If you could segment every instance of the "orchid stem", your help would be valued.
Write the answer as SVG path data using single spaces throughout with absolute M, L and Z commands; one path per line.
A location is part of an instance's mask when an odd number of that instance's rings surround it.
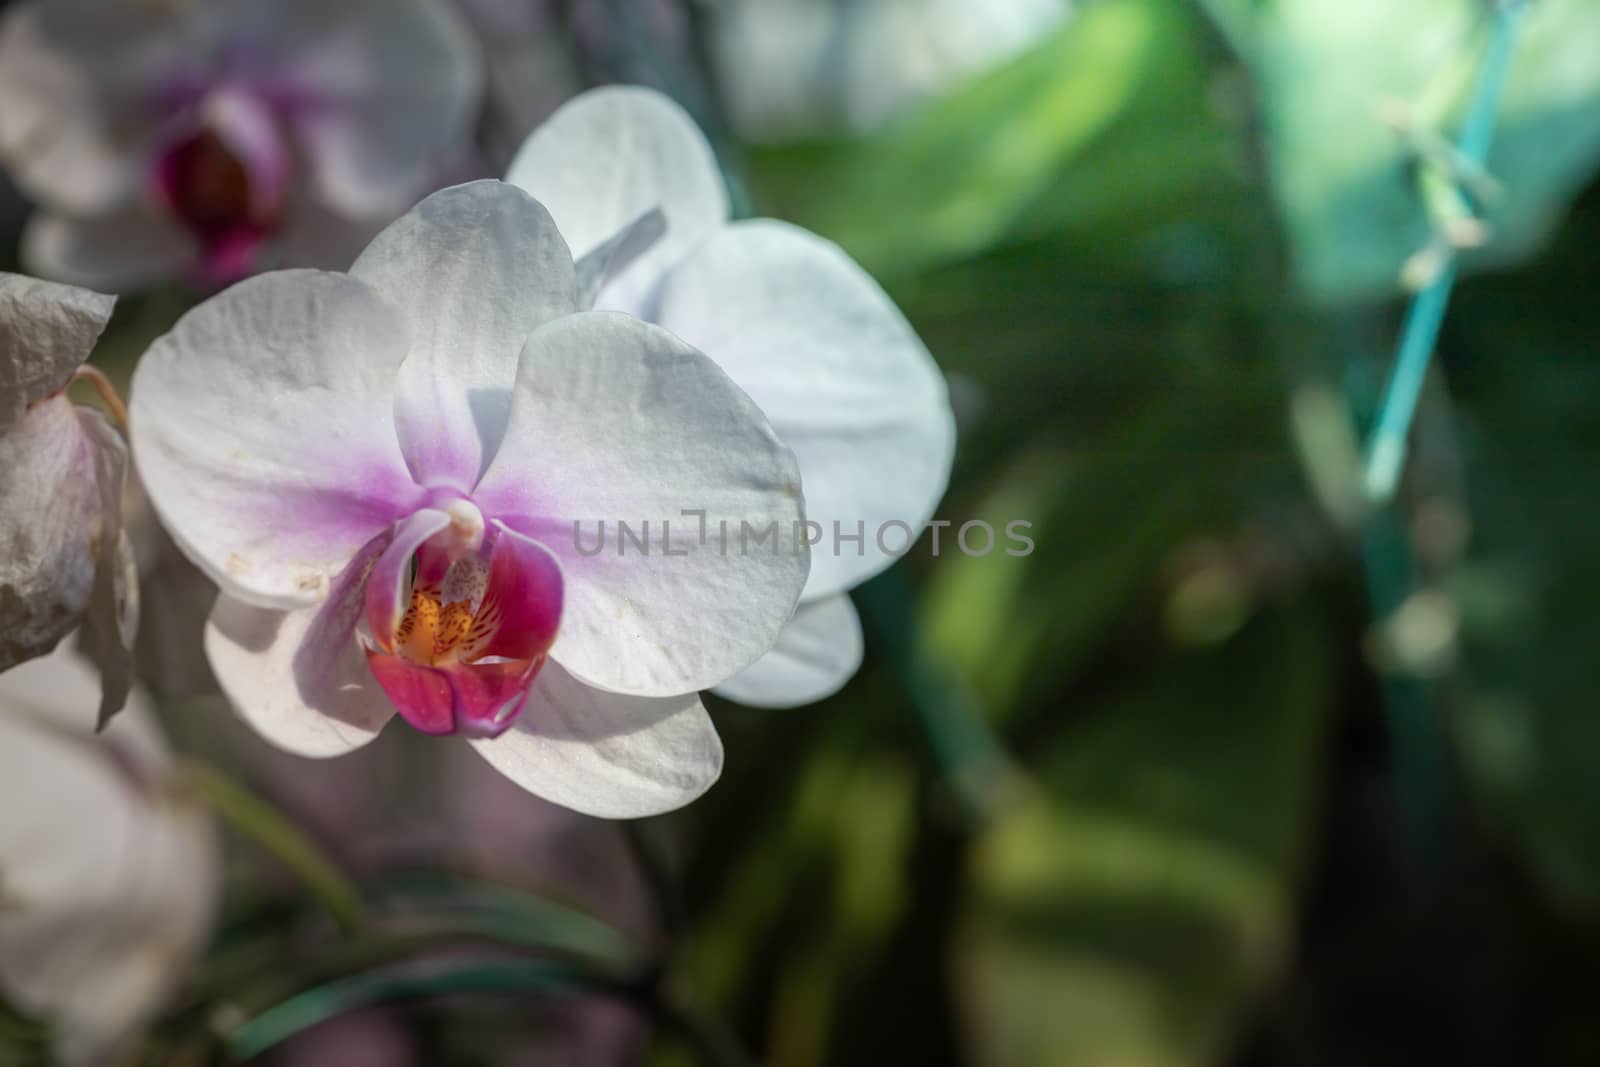
M 1459 269 L 1452 254 L 1451 260 L 1413 301 L 1406 318 L 1393 370 L 1386 386 L 1367 454 L 1363 486 L 1370 503 L 1382 504 L 1393 498 L 1405 462 L 1411 426 Z M 1471 166 L 1482 167 L 1486 161 L 1515 49 L 1517 34 L 1527 7 L 1527 0 L 1503 0 L 1496 6 L 1492 35 L 1479 74 L 1471 105 L 1457 147 L 1460 160 Z
M 111 418 L 126 437 L 129 431 L 129 417 L 127 407 L 109 378 L 97 368 L 86 364 L 75 369 L 72 378 L 72 382 L 84 382 L 93 388 Z
M 182 768 L 180 782 L 204 799 L 219 817 L 264 848 L 297 877 L 320 902 L 339 926 L 348 933 L 364 925 L 365 910 L 358 890 L 321 848 L 275 809 L 226 775 L 209 766 L 188 761 Z

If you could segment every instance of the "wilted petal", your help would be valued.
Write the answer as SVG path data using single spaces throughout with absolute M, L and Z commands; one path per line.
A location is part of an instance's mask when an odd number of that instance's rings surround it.
M 119 434 L 97 413 L 79 410 L 80 423 L 94 446 L 96 484 L 100 509 L 95 544 L 95 576 L 85 614 L 82 647 L 86 655 L 99 668 L 102 686 L 98 723 L 102 728 L 125 703 L 134 681 L 133 649 L 140 617 L 138 572 L 132 545 L 122 531 L 123 503 L 127 465 L 127 448 Z
M 802 604 L 771 650 L 743 672 L 715 688 L 717 695 L 754 707 L 787 708 L 813 703 L 836 693 L 857 672 L 863 657 L 863 638 L 860 620 L 848 596 L 841 594 Z
M 888 566 L 932 515 L 947 486 L 956 432 L 944 379 L 920 339 L 878 285 L 836 246 L 793 226 L 764 220 L 731 225 L 670 273 L 662 288 L 657 321 L 714 358 L 766 413 L 781 438 L 795 451 L 804 483 L 807 518 L 821 525 L 824 538 L 815 550 L 805 597 L 813 599 L 847 589 Z M 834 542 L 834 523 L 846 537 L 862 532 L 863 540 Z
M 328 581 L 370 538 L 410 511 L 421 492 L 408 476 L 393 429 L 394 378 L 409 341 L 400 313 L 360 281 L 347 276 L 302 270 L 278 272 L 246 281 L 192 310 L 150 348 L 135 372 L 132 399 L 133 448 L 151 501 L 180 546 L 232 597 L 265 606 L 292 607 L 315 604 L 327 591 Z
M 111 316 L 115 298 L 90 291 L 0 271 L 0 434 L 18 422 L 30 405 L 65 387 L 76 370 L 86 359 Z
M 207 938 L 216 910 L 220 886 L 220 856 L 213 828 L 204 811 L 171 789 L 171 762 L 144 694 L 135 691 L 126 711 L 100 736 L 94 734 L 100 683 L 81 660 L 62 651 L 0 675 L 0 901 L 0 991 L 15 1007 L 52 1025 L 56 1057 L 69 1067 L 108 1063 L 112 1048 L 162 1008 Z
M 560 109 L 532 134 L 517 153 L 506 180 L 530 192 L 550 210 L 576 257 L 587 255 L 651 209 L 660 208 L 666 217 L 667 234 L 601 293 L 597 307 L 642 312 L 660 275 L 726 222 L 729 212 L 726 187 L 709 144 L 691 118 L 672 99 L 652 90 L 629 87 L 609 87 L 585 93 Z
M 287 613 L 254 607 L 220 595 L 207 626 L 205 646 L 212 668 L 235 710 L 268 741 L 288 751 L 315 758 L 337 756 L 371 742 L 395 710 L 370 674 L 357 634 L 368 576 L 392 537 L 387 531 L 364 547 L 334 581 L 324 604 Z
M 614 691 L 664 696 L 707 688 L 738 672 L 768 648 L 791 613 L 806 574 L 807 555 L 793 543 L 801 510 L 798 471 L 758 409 L 711 361 L 662 329 L 613 312 L 586 312 L 557 320 L 534 333 L 524 350 L 505 439 L 473 497 L 487 514 L 550 547 L 561 561 L 566 584 L 562 622 L 551 656 L 580 679 Z M 619 558 L 616 522 L 648 523 L 649 554 L 630 548 Z M 605 544 L 591 557 L 578 552 L 574 522 L 580 522 L 588 552 L 601 519 L 606 521 Z M 741 524 L 771 537 L 740 551 Z M 685 509 L 704 509 L 710 535 L 700 539 L 698 522 Z M 664 523 L 670 523 L 672 554 L 663 553 Z M 718 535 L 723 522 L 732 533 L 725 552 Z
M 523 712 L 513 729 L 496 739 L 470 742 L 492 766 L 532 794 L 577 811 L 605 818 L 647 817 L 684 806 L 705 792 L 720 775 L 724 753 L 714 727 L 695 692 L 661 699 L 607 693 L 584 685 L 554 663 L 547 663 L 533 682 Z
M 102 472 L 114 469 L 119 480 L 126 450 L 96 412 L 75 407 L 62 395 L 37 404 L 19 423 L 0 435 L 0 671 L 48 651 L 81 621 L 95 581 L 97 547 L 105 537 L 114 551 L 120 519 L 106 514 L 99 478 Z
M 509 407 L 509 390 L 516 376 L 518 356 L 529 334 L 542 324 L 576 309 L 576 287 L 571 254 L 547 211 L 525 193 L 498 181 L 479 181 L 436 192 L 378 236 L 351 268 L 351 274 L 376 289 L 405 318 L 412 343 L 401 370 L 394 416 L 405 458 L 419 483 L 469 488 L 501 440 Z

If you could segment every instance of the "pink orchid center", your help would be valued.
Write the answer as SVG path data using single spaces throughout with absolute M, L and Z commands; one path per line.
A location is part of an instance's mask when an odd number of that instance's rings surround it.
M 370 579 L 365 600 L 373 645 L 366 650 L 370 669 L 403 718 L 424 733 L 493 737 L 510 728 L 520 713 L 529 687 L 545 661 L 559 625 L 563 590 L 559 566 L 546 548 L 502 526 L 485 536 L 481 515 L 469 504 L 451 506 L 448 524 L 413 550 L 399 538 L 380 559 Z
M 199 272 L 204 280 L 221 284 L 242 278 L 252 270 L 263 246 L 281 228 L 287 195 L 288 152 L 280 137 L 275 119 L 264 105 L 239 92 L 218 92 L 202 103 L 197 123 L 169 141 L 156 157 L 151 182 L 156 200 L 194 239 L 200 252 Z

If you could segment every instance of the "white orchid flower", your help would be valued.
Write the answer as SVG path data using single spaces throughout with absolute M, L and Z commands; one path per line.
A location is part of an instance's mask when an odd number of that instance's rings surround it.
M 862 658 L 861 626 L 846 591 L 887 567 L 924 528 L 947 487 L 956 434 L 944 379 L 921 341 L 880 287 L 838 247 L 804 230 L 773 220 L 730 222 L 727 192 L 709 145 L 691 119 L 671 100 L 651 90 L 609 87 L 576 98 L 530 136 L 511 166 L 508 178 L 547 205 L 571 247 L 592 260 L 622 250 L 592 296 L 596 307 L 620 309 L 659 324 L 710 356 L 757 402 L 798 459 L 816 549 L 800 606 L 771 653 L 716 691 L 743 703 L 792 707 L 836 692 L 856 671 Z
M 374 232 L 414 203 L 469 135 L 483 79 L 477 47 L 454 7 L 443 0 L 274 0 L 187 0 L 109 4 L 98 0 L 24 0 L 0 18 L 0 159 L 40 209 L 24 230 L 23 259 L 38 275 L 119 292 L 187 274 L 204 284 L 225 283 L 267 265 L 344 266 Z
M 85 662 L 64 649 L 0 675 L 0 891 L 0 995 L 15 1009 L 50 1026 L 55 1056 L 65 1066 L 106 1064 L 116 1046 L 163 1008 L 209 936 L 220 895 L 220 854 L 213 826 L 205 809 L 173 787 L 173 764 L 145 696 L 136 689 L 123 713 L 103 733 L 95 733 L 99 682 Z
M 223 590 L 205 638 L 213 670 L 234 705 L 271 742 L 308 756 L 332 756 L 368 742 L 395 712 L 423 733 L 463 735 L 492 764 L 533 793 L 585 813 L 624 818 L 670 809 L 697 797 L 720 773 L 721 745 L 696 693 L 737 673 L 773 645 L 804 585 L 809 555 L 794 533 L 803 520 L 796 463 L 752 401 L 710 360 L 667 331 L 615 312 L 580 310 L 575 263 L 547 211 L 523 191 L 495 180 L 441 190 L 380 234 L 347 274 L 284 270 L 245 281 L 194 309 L 150 349 L 135 374 L 131 412 L 133 450 L 151 502 L 179 545 Z M 704 511 L 709 522 L 776 533 L 761 551 L 723 553 L 683 511 Z
M 137 583 L 131 548 L 122 532 L 121 506 L 127 459 L 127 445 L 99 411 L 73 404 L 65 394 L 111 316 L 114 297 L 0 271 L 0 672 L 51 650 L 67 634 L 87 622 L 106 681 L 102 717 L 120 708 L 131 680 L 131 647 L 137 622 Z

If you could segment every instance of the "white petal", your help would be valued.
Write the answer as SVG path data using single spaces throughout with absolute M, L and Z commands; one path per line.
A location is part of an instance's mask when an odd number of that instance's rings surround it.
M 73 284 L 119 293 L 136 292 L 179 277 L 196 264 L 198 249 L 190 235 L 139 201 L 103 216 L 80 218 L 38 213 L 28 219 L 23 231 L 21 257 L 28 269 L 42 276 Z
M 0 435 L 0 670 L 46 652 L 79 624 L 91 597 L 97 561 L 93 545 L 104 527 L 115 545 L 116 517 L 107 518 L 99 478 L 103 467 L 110 465 L 119 478 L 125 452 L 113 434 L 99 435 L 88 425 L 100 415 L 74 406 L 62 395 L 37 404 L 19 423 Z M 101 457 L 105 448 L 113 449 L 116 455 Z
M 0 154 L 22 190 L 31 198 L 56 209 L 77 212 L 105 211 L 137 193 L 145 137 L 154 126 L 134 109 L 122 108 L 120 129 L 113 121 L 111 88 L 136 78 L 151 42 L 146 36 L 94 54 L 87 51 L 87 28 L 63 11 L 52 11 L 48 3 L 18 3 L 0 19 Z M 103 4 L 86 22 L 102 22 Z
M 230 595 L 261 605 L 288 608 L 316 603 L 325 594 L 328 581 L 368 539 L 411 510 L 420 492 L 407 473 L 393 428 L 394 379 L 409 342 L 402 317 L 368 286 L 345 275 L 286 270 L 246 281 L 194 308 L 150 348 L 134 374 L 131 414 L 133 450 L 153 506 L 186 554 Z
M 859 618 L 848 596 L 840 594 L 801 604 L 791 622 L 785 627 L 773 649 L 740 674 L 715 688 L 717 695 L 754 707 L 789 708 L 817 702 L 837 692 L 858 670 L 863 657 L 863 637 Z
M 439 0 L 348 0 L 332 6 L 321 0 L 280 1 L 289 11 L 276 17 L 276 62 L 299 93 L 320 102 L 295 119 L 297 130 L 308 146 L 305 155 L 316 197 L 342 213 L 358 217 L 399 213 L 436 180 L 441 161 L 469 139 L 483 90 L 484 68 L 476 40 L 453 5 Z
M 81 659 L 60 652 L 0 675 L 0 811 L 0 915 L 0 992 L 18 1008 L 53 1025 L 57 1055 L 65 1065 L 108 1063 L 113 1047 L 164 1006 L 209 933 L 220 895 L 220 857 L 214 829 L 204 811 L 170 789 L 171 763 L 145 696 L 136 690 L 126 710 L 101 736 L 93 734 L 100 684 Z
M 380 234 L 354 264 L 351 273 L 380 292 L 409 324 L 411 348 L 402 371 L 395 417 L 404 455 L 419 482 L 469 488 L 496 447 L 504 430 L 519 353 L 530 333 L 546 322 L 577 309 L 573 258 L 546 210 L 521 190 L 497 181 L 478 181 L 436 192 Z
M 0 271 L 0 434 L 16 423 L 31 404 L 64 387 L 87 357 L 111 316 L 115 298 L 90 291 Z
M 718 736 L 696 693 L 660 698 L 624 696 L 587 687 L 553 663 L 547 662 L 535 679 L 518 725 L 499 738 L 469 742 L 491 765 L 526 790 L 546 800 L 586 814 L 606 818 L 637 818 L 677 809 L 702 795 L 719 777 L 724 754 Z
M 370 543 L 335 581 L 327 600 L 317 607 L 281 612 L 248 605 L 220 595 L 206 627 L 205 648 L 215 675 L 238 714 L 272 744 L 299 755 L 322 759 L 343 754 L 371 742 L 393 714 L 393 707 L 371 675 L 356 633 L 367 576 L 390 539 L 387 534 Z
M 669 98 L 652 90 L 630 87 L 610 87 L 587 92 L 561 108 L 529 137 L 517 154 L 506 179 L 531 193 L 550 210 L 576 257 L 584 256 L 655 207 L 666 215 L 667 234 L 605 289 L 597 306 L 641 312 L 661 274 L 724 224 L 729 212 L 727 190 L 710 146 L 691 118 Z
M 761 407 L 801 465 L 807 518 L 823 528 L 805 594 L 808 600 L 848 589 L 888 566 L 933 513 L 946 488 L 954 451 L 955 429 L 945 381 L 922 342 L 879 286 L 835 245 L 797 228 L 766 219 L 729 226 L 673 271 L 663 285 L 657 321 L 712 357 Z
M 536 332 L 525 347 L 506 438 L 473 496 L 485 512 L 547 545 L 560 558 L 567 581 L 563 619 L 551 656 L 580 679 L 607 690 L 665 697 L 708 687 L 728 678 L 767 650 L 792 612 L 807 570 L 807 554 L 793 542 L 801 511 L 795 463 L 754 405 L 712 362 L 665 331 L 614 312 L 587 312 L 557 320 Z M 619 520 L 649 538 L 648 555 L 617 537 Z M 741 551 L 741 523 L 772 538 Z M 697 519 L 682 515 L 685 509 L 704 509 L 709 529 L 702 543 Z M 606 523 L 605 542 L 598 554 L 584 555 L 592 547 L 600 520 Z M 664 523 L 669 523 L 673 555 L 663 555 Z M 573 522 L 581 523 L 584 551 L 580 553 Z M 718 523 L 730 531 L 725 550 Z

